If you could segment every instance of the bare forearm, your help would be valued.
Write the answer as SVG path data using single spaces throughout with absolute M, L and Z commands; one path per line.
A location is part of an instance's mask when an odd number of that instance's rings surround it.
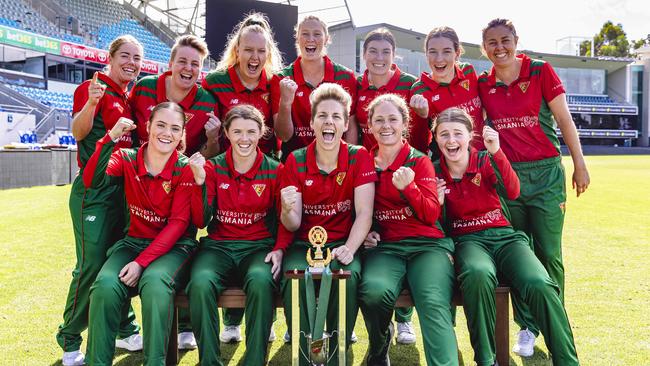
M 72 133 L 76 140 L 79 141 L 83 140 L 90 132 L 92 128 L 95 113 L 96 105 L 91 105 L 90 103 L 86 103 L 82 109 L 82 110 L 75 114 L 73 118 L 71 127 Z
M 218 141 L 219 140 L 215 141 L 210 141 L 206 142 L 201 149 L 201 154 L 207 159 L 211 158 L 219 154 L 220 150 L 220 145 Z
M 355 144 L 356 146 L 359 142 L 359 131 L 355 116 L 351 116 L 349 119 L 348 129 L 345 136 L 345 141 L 350 144 Z
M 370 211 L 365 211 L 358 213 L 353 224 L 351 229 L 348 238 L 345 243 L 351 251 L 356 252 L 361 245 L 365 239 L 367 235 L 370 230 L 372 222 L 372 209 L 368 210 Z
M 284 142 L 288 141 L 294 135 L 293 123 L 291 115 L 291 104 L 285 105 L 281 104 L 278 113 L 274 117 L 274 128 L 276 136 Z

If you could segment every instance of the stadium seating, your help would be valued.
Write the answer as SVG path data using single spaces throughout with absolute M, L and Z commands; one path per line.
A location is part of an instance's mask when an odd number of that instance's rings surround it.
M 607 95 L 589 95 L 567 94 L 567 100 L 568 104 L 581 105 L 618 105 L 622 104 L 613 100 Z
M 60 32 L 55 25 L 51 23 L 31 7 L 18 0 L 0 0 L 0 25 L 2 25 L 35 33 L 71 42 L 83 44 L 84 41 L 83 37 L 67 34 Z
M 73 98 L 72 94 L 50 91 L 44 89 L 32 88 L 12 85 L 8 85 L 14 90 L 48 107 L 60 110 L 64 110 L 70 112 L 72 111 Z

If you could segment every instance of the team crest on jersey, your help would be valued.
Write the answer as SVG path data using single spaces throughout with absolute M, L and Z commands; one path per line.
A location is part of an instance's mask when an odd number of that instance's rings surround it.
M 531 81 L 528 81 L 524 82 L 520 82 L 518 85 L 522 92 L 525 94 L 529 86 L 530 82 Z
M 266 188 L 266 184 L 253 184 L 253 188 L 258 196 L 258 197 L 262 197 L 261 196 L 265 189 Z
M 186 124 L 192 119 L 194 115 L 193 113 L 185 112 L 184 111 L 185 118 L 185 122 Z
M 163 181 L 162 183 L 162 187 L 167 194 L 169 194 L 171 190 L 171 181 Z
M 469 91 L 470 87 L 470 81 L 468 80 L 464 80 L 460 82 L 460 85 L 465 89 L 468 91 Z
M 339 172 L 336 177 L 336 182 L 337 182 L 339 186 L 341 186 L 346 176 L 346 172 Z
M 478 173 L 473 177 L 475 178 L 472 178 L 471 182 L 480 187 L 481 179 L 481 175 L 482 174 Z
M 267 103 L 269 103 L 269 93 L 265 93 L 261 95 L 261 98 Z

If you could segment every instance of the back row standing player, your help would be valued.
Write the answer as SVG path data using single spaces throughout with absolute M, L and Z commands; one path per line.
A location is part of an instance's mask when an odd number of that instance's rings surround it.
M 408 100 L 410 96 L 410 90 L 416 79 L 413 75 L 401 71 L 398 66 L 394 63 L 396 44 L 393 34 L 387 28 L 379 28 L 368 33 L 365 38 L 363 46 L 363 56 L 366 63 L 366 69 L 363 74 L 357 78 L 357 98 L 355 113 L 359 128 L 360 144 L 370 151 L 378 144 L 370 128 L 367 107 L 379 95 L 390 93 L 401 96 L 404 100 Z M 397 327 L 397 334 L 396 339 L 398 343 L 407 344 L 413 344 L 417 340 L 411 322 L 413 307 L 395 309 L 395 316 Z
M 260 149 L 266 154 L 277 154 L 279 150 L 279 140 L 275 137 L 274 128 L 271 122 L 270 93 L 270 80 L 274 72 L 278 72 L 283 66 L 282 57 L 274 39 L 269 22 L 262 13 L 254 13 L 249 15 L 236 26 L 233 32 L 229 37 L 226 47 L 215 71 L 209 73 L 202 82 L 203 88 L 211 92 L 218 102 L 219 118 L 223 119 L 229 110 L 239 104 L 250 104 L 263 113 L 266 126 L 266 132 L 259 144 Z M 216 149 L 211 148 L 204 155 L 209 158 L 227 150 L 228 140 L 221 136 L 219 142 L 220 146 Z
M 296 26 L 296 48 L 299 56 L 296 60 L 273 77 L 271 85 L 271 106 L 276 135 L 282 140 L 282 152 L 283 160 L 294 150 L 307 146 L 314 140 L 314 132 L 310 126 L 311 114 L 311 107 L 309 98 L 313 90 L 323 83 L 335 83 L 341 85 L 351 96 L 353 105 L 350 111 L 354 111 L 357 92 L 356 80 L 353 72 L 345 67 L 335 63 L 326 55 L 326 47 L 330 40 L 327 25 L 316 16 L 307 16 Z M 358 142 L 358 130 L 355 118 L 351 115 L 345 141 L 355 144 Z
M 463 50 L 456 32 L 451 27 L 438 27 L 430 31 L 425 40 L 424 49 L 431 72 L 427 75 L 424 71 L 411 90 L 410 106 L 415 113 L 412 144 L 416 148 L 427 153 L 432 142 L 431 123 L 441 112 L 451 107 L 455 107 L 463 109 L 474 119 L 477 131 L 482 130 L 483 122 L 483 115 L 478 90 L 477 75 L 472 65 L 468 63 L 458 63 Z M 478 136 L 472 144 L 479 149 L 484 148 Z M 434 159 L 438 157 L 438 149 L 434 143 L 431 149 Z
M 574 168 L 572 182 L 578 196 L 586 190 L 590 181 L 577 133 L 567 105 L 564 87 L 550 64 L 540 60 L 534 60 L 523 54 L 515 54 L 518 38 L 513 23 L 505 19 L 493 19 L 483 31 L 483 50 L 494 66 L 489 72 L 484 72 L 479 79 L 479 90 L 482 102 L 492 126 L 501 136 L 501 147 L 521 181 L 521 193 L 517 200 L 506 200 L 514 228 L 526 232 L 532 240 L 535 253 L 553 280 L 559 285 L 561 300 L 564 293 L 564 270 L 561 251 L 561 242 L 566 200 L 565 175 L 561 160 L 559 140 L 555 128 L 556 121 L 572 157 Z M 522 356 L 532 356 L 535 338 L 539 333 L 539 327 L 519 297 L 513 295 L 513 303 L 515 319 L 521 328 L 513 351 Z
M 79 349 L 82 342 L 81 333 L 88 327 L 89 297 L 90 288 L 106 259 L 106 251 L 123 236 L 125 207 L 123 190 L 115 186 L 96 189 L 90 188 L 86 189 L 82 179 L 84 168 L 94 151 L 96 142 L 110 130 L 121 117 L 131 118 L 131 111 L 128 102 L 127 85 L 136 79 L 140 72 L 143 54 L 143 47 L 134 37 L 126 35 L 117 38 L 109 45 L 109 60 L 108 73 L 96 72 L 93 78 L 79 85 L 74 94 L 72 132 L 78 143 L 77 159 L 80 170 L 72 185 L 69 203 L 74 233 L 77 259 L 69 289 L 63 316 L 64 320 L 60 326 L 56 338 L 64 353 L 62 359 L 63 365 L 84 365 L 84 356 Z M 130 303 L 126 302 L 123 310 L 119 333 L 120 339 L 116 345 L 133 350 L 142 349 L 142 342 Z M 132 147 L 131 133 L 126 133 L 115 145 L 115 149 Z

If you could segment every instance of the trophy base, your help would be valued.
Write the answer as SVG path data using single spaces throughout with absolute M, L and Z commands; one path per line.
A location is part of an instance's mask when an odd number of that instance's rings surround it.
M 309 361 L 310 365 L 315 366 L 326 366 L 328 359 L 328 354 L 329 336 L 326 334 L 324 334 L 322 339 L 314 340 L 311 339 L 311 336 L 307 336 L 309 347 Z
M 321 274 L 324 272 L 325 268 L 323 267 L 311 267 L 311 265 L 308 269 L 309 273 L 314 274 Z

